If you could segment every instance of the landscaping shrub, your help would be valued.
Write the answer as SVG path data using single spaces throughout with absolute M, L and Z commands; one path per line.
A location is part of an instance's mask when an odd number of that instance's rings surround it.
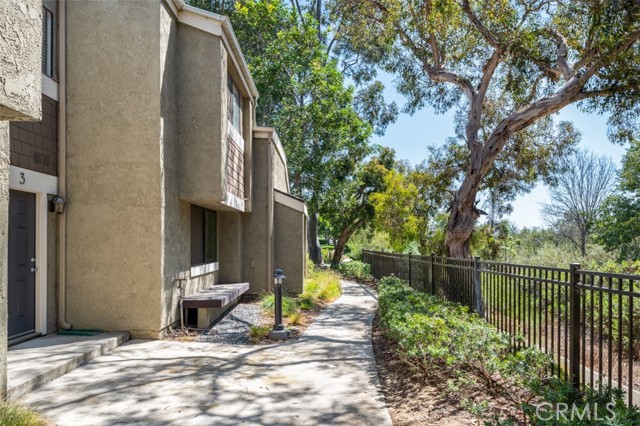
M 636 407 L 626 407 L 622 393 L 610 389 L 600 394 L 590 389 L 582 393 L 573 389 L 570 384 L 550 374 L 551 359 L 548 355 L 533 347 L 514 351 L 510 344 L 510 336 L 497 330 L 476 314 L 470 313 L 466 307 L 415 291 L 405 282 L 395 277 L 386 277 L 379 281 L 379 310 L 380 322 L 387 335 L 398 343 L 399 356 L 417 372 L 427 375 L 435 368 L 449 369 L 454 380 L 450 380 L 449 387 L 452 391 L 461 393 L 461 400 L 469 400 L 464 393 L 471 385 L 481 385 L 491 394 L 498 394 L 509 399 L 529 420 L 532 425 L 640 425 L 640 413 Z M 594 403 L 604 408 L 610 401 L 614 406 L 614 415 L 606 417 L 609 412 L 600 413 L 601 421 L 586 421 L 578 416 L 547 420 L 559 404 L 575 404 L 582 412 L 588 405 L 593 411 Z M 479 417 L 486 403 L 467 403 Z M 511 420 L 495 420 L 484 424 L 507 425 Z
M 283 317 L 286 317 L 298 310 L 298 301 L 291 297 L 283 296 L 282 301 L 282 313 Z M 265 311 L 273 313 L 275 306 L 275 298 L 274 294 L 268 294 L 262 297 L 262 307 Z
M 337 267 L 337 271 L 346 277 L 359 281 L 371 282 L 375 279 L 371 274 L 371 268 L 369 264 L 363 262 L 352 260 L 352 261 L 340 263 Z
M 251 325 L 250 327 L 249 340 L 251 343 L 256 344 L 261 342 L 265 340 L 269 335 L 270 330 L 272 329 L 272 325 Z
M 25 407 L 16 404 L 3 402 L 0 401 L 0 426 L 45 426 L 49 424 L 41 415 L 34 412 Z
M 331 270 L 326 270 L 318 269 L 305 279 L 304 286 L 304 290 L 300 297 L 301 302 L 306 300 L 310 304 L 311 309 L 320 302 L 325 303 L 329 303 L 338 298 L 341 294 L 341 289 L 339 276 Z

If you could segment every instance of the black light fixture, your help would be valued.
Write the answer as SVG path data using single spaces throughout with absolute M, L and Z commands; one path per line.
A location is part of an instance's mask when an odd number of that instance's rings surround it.
M 60 214 L 64 213 L 66 204 L 66 200 L 60 195 L 54 195 L 49 201 L 49 212 L 54 212 Z
M 286 340 L 289 334 L 282 322 L 282 289 L 283 279 L 286 277 L 282 269 L 277 268 L 274 272 L 274 287 L 273 285 L 274 292 L 275 318 L 274 325 L 268 336 L 273 340 Z

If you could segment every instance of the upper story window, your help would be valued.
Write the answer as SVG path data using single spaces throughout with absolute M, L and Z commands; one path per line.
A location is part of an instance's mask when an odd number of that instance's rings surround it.
M 55 58 L 54 54 L 55 44 L 55 16 L 53 12 L 46 7 L 43 7 L 42 45 L 42 73 L 49 77 L 54 78 L 55 72 Z
M 242 136 L 242 98 L 240 93 L 237 87 L 233 81 L 230 75 L 228 75 L 228 119 L 231 124 L 236 131 Z

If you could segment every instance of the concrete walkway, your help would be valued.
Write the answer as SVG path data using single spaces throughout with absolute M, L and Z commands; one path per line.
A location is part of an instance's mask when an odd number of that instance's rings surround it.
M 370 339 L 370 326 L 377 303 L 368 290 L 356 284 L 343 281 L 343 296 L 322 313 L 299 340 L 279 345 L 257 346 L 238 346 L 202 343 L 186 343 L 163 341 L 131 341 L 37 390 L 20 400 L 45 414 L 59 426 L 135 424 L 140 425 L 284 425 L 362 425 L 391 426 L 391 421 L 377 387 L 378 381 Z

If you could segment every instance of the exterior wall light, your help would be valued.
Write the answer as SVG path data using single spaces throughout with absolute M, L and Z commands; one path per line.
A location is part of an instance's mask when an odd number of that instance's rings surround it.
M 49 212 L 54 212 L 60 214 L 64 213 L 66 205 L 66 200 L 60 195 L 54 195 L 49 202 Z
M 275 318 L 274 325 L 268 336 L 273 340 L 286 340 L 288 337 L 288 331 L 282 323 L 282 287 L 283 279 L 287 278 L 281 268 L 276 268 L 274 272 L 274 298 Z

